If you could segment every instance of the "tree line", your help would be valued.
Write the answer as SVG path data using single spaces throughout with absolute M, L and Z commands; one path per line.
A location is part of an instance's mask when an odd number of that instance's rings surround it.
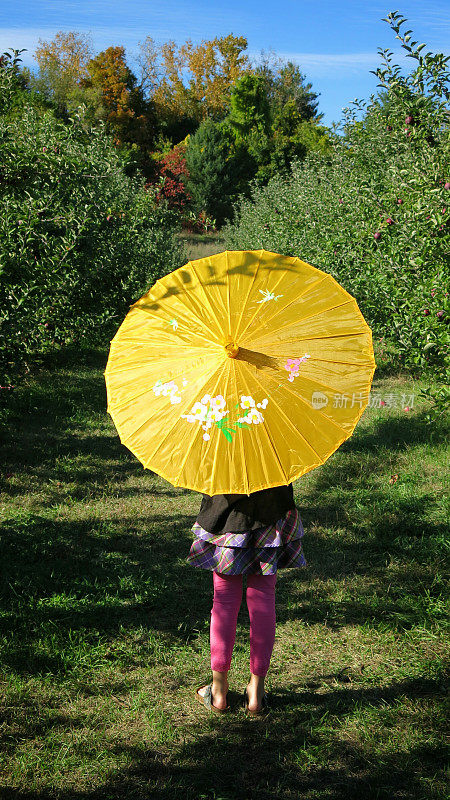
M 263 52 L 254 63 L 247 56 L 247 38 L 231 34 L 194 44 L 189 39 L 181 46 L 172 41 L 157 45 L 150 35 L 139 43 L 138 75 L 128 66 L 124 46 L 112 46 L 95 55 L 89 35 L 59 31 L 51 41 L 40 40 L 34 55 L 38 70 L 23 68 L 21 72 L 26 87 L 44 107 L 52 107 L 60 117 L 67 120 L 82 103 L 86 106 L 86 120 L 93 124 L 101 119 L 117 146 L 129 153 L 130 163 L 140 170 L 150 184 L 161 184 L 161 193 L 173 208 L 189 210 L 195 219 L 209 215 L 218 226 L 231 216 L 232 202 L 241 194 L 250 196 L 249 183 L 254 179 L 262 186 L 275 174 L 288 171 L 293 158 L 303 160 L 307 152 L 316 151 L 326 154 L 330 148 L 328 129 L 320 124 L 323 117 L 318 111 L 318 97 L 296 64 Z

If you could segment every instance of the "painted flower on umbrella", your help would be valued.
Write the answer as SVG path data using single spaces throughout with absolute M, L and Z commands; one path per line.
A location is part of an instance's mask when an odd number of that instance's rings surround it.
M 195 402 L 189 414 L 180 416 L 185 419 L 190 423 L 198 422 L 202 423 L 202 429 L 204 430 L 203 439 L 206 441 L 210 439 L 210 435 L 208 432 L 214 422 L 217 425 L 229 412 L 225 409 L 226 401 L 222 395 L 218 395 L 214 397 L 206 393 L 200 401 Z
M 196 402 L 193 407 L 190 416 L 192 416 L 195 420 L 202 421 L 202 422 L 206 420 L 208 409 L 206 404 L 200 402 Z
M 299 368 L 301 363 L 305 363 L 310 356 L 310 355 L 305 353 L 304 357 L 294 359 L 290 358 L 286 360 L 285 369 L 290 373 L 288 376 L 288 380 L 292 382 L 294 378 L 299 376 Z
M 257 301 L 258 304 L 268 302 L 272 300 L 277 300 L 282 297 L 283 297 L 283 295 L 279 295 L 275 296 L 276 295 L 272 292 L 267 291 L 269 290 L 261 290 L 260 288 L 259 292 L 263 295 L 263 299 Z
M 247 396 L 241 395 L 241 408 L 246 409 L 248 409 L 252 407 L 255 407 L 255 403 L 254 399 L 250 396 Z
M 216 397 L 210 399 L 211 408 L 218 412 L 222 411 L 226 406 L 226 402 L 225 398 L 221 395 L 217 395 Z
M 168 382 L 164 383 L 159 379 L 153 387 L 153 391 L 156 396 L 170 396 L 170 400 L 171 404 L 175 404 L 181 402 L 181 395 L 178 394 L 179 390 L 178 385 L 173 381 Z M 185 381 L 182 382 L 185 384 Z
M 264 421 L 264 418 L 260 411 L 255 408 L 250 408 L 248 412 L 245 416 L 238 418 L 238 422 L 246 424 L 258 424 Z
M 241 408 L 247 410 L 247 414 L 238 418 L 238 423 L 245 424 L 258 424 L 264 421 L 264 418 L 261 412 L 256 409 L 261 408 L 265 409 L 268 403 L 267 397 L 257 404 L 253 397 L 241 395 L 241 400 L 240 404 Z
M 236 432 L 238 428 L 247 428 L 252 424 L 259 424 L 263 422 L 264 418 L 259 408 L 265 409 L 268 403 L 267 397 L 257 404 L 253 397 L 241 395 L 240 402 L 236 404 L 235 410 L 242 408 L 247 412 L 244 416 L 240 416 L 230 422 L 229 415 L 227 421 L 223 418 L 230 414 L 226 407 L 226 399 L 221 395 L 214 396 L 206 395 L 200 400 L 196 402 L 189 413 L 181 416 L 190 423 L 198 422 L 202 424 L 204 442 L 210 439 L 209 431 L 214 424 L 220 430 L 228 441 L 232 442 L 232 437 Z

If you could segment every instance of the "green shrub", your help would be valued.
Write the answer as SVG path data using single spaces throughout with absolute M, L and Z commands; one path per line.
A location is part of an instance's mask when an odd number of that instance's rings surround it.
M 254 179 L 257 186 L 263 186 L 275 175 L 289 172 L 290 164 L 294 159 L 303 160 L 309 150 L 319 151 L 326 155 L 330 149 L 327 130 L 314 119 L 315 110 L 311 104 L 314 95 L 302 86 L 302 77 L 298 68 L 291 61 L 281 72 L 278 80 L 268 74 L 247 74 L 239 78 L 232 90 L 230 101 L 230 111 L 223 123 L 224 129 L 228 131 L 233 144 L 230 153 L 238 146 L 242 152 L 241 161 L 245 164 L 247 181 Z
M 129 176 L 125 173 L 126 156 L 117 150 L 101 122 L 92 129 L 85 123 L 85 106 L 80 106 L 68 123 L 56 119 L 52 111 L 25 104 L 19 115 L 0 114 L 0 182 L 2 194 L 0 224 L 0 364 L 3 374 L 2 385 L 35 355 L 67 343 L 106 344 L 131 304 L 156 280 L 182 264 L 183 253 L 173 234 L 178 228 L 176 215 L 163 204 L 155 204 L 154 193 L 145 191 L 143 175 Z M 8 63 L 0 68 L 0 90 L 11 83 Z
M 222 230 L 227 249 L 264 249 L 299 257 L 331 274 L 354 296 L 374 335 L 392 344 L 395 366 L 425 373 L 444 380 L 448 363 L 448 275 L 450 243 L 450 160 L 447 59 L 442 54 L 421 56 L 422 45 L 415 50 L 408 45 L 409 36 L 399 37 L 410 55 L 419 61 L 417 69 L 405 78 L 398 74 L 399 68 L 392 66 L 388 53 L 386 69 L 375 72 L 386 91 L 383 97 L 372 98 L 370 106 L 354 101 L 365 113 L 362 120 L 356 121 L 354 112 L 345 109 L 345 123 L 342 137 L 333 129 L 331 154 L 310 151 L 303 162 L 292 161 L 290 177 L 274 176 L 265 188 L 252 183 L 252 197 L 234 204 L 235 221 Z M 399 33 L 395 15 L 389 15 L 388 20 Z

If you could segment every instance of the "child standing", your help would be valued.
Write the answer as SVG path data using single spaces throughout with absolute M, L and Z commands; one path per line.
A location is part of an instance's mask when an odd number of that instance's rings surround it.
M 235 640 L 237 620 L 243 594 L 243 574 L 247 576 L 246 600 L 250 622 L 250 681 L 244 692 L 244 704 L 247 712 L 252 715 L 260 714 L 269 707 L 264 687 L 275 639 L 275 588 L 278 569 L 307 566 L 302 547 L 303 528 L 299 512 L 295 505 L 292 484 L 254 492 L 250 495 L 232 494 L 208 496 L 204 494 L 199 514 L 192 530 L 194 537 L 187 560 L 192 566 L 213 571 L 213 601 L 210 624 L 210 638 L 212 682 L 196 689 L 196 696 L 208 708 L 221 714 L 227 711 L 228 674 Z

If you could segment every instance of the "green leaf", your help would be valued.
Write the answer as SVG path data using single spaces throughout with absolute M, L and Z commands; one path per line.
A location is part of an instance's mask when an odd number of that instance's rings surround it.
M 218 420 L 220 421 L 215 422 L 215 424 L 218 428 L 224 434 L 228 441 L 232 441 L 232 436 L 231 434 L 236 432 L 236 431 L 233 427 L 227 426 L 223 420 Z

